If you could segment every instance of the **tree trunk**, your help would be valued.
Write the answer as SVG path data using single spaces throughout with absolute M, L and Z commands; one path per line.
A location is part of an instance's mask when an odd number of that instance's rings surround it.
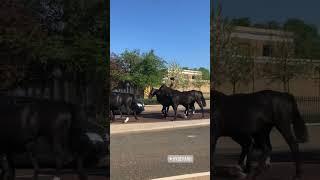
M 284 78 L 282 81 L 283 87 L 283 91 L 286 92 L 287 90 L 286 91 L 287 85 L 286 80 Z
M 254 75 L 254 69 L 253 69 L 252 82 L 252 92 L 256 91 L 255 90 L 255 75 L 254 77 L 255 73 Z
M 318 71 L 318 96 L 320 96 L 320 68 Z
M 236 83 L 234 81 L 233 86 L 233 94 L 237 93 L 236 92 Z

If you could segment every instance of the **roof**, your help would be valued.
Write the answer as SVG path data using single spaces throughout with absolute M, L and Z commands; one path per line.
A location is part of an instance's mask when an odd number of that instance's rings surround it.
M 232 33 L 231 32 L 231 37 L 235 37 L 243 39 L 247 39 L 265 41 L 287 41 L 292 42 L 293 40 L 294 33 L 280 30 L 267 29 L 251 27 L 235 26 L 235 27 Z

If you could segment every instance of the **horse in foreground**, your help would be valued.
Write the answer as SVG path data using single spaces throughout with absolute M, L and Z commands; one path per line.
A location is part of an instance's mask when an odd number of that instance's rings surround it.
M 247 179 L 255 179 L 261 172 L 264 168 L 265 162 L 270 155 L 271 151 L 271 147 L 269 135 L 273 127 L 277 129 L 283 137 L 289 146 L 292 153 L 296 168 L 295 179 L 300 179 L 302 174 L 301 167 L 302 162 L 300 156 L 298 143 L 302 143 L 308 141 L 308 132 L 304 121 L 299 112 L 297 104 L 294 98 L 291 94 L 267 90 L 257 92 L 249 94 L 242 94 L 226 95 L 218 91 L 212 91 L 213 109 L 213 115 L 211 119 L 211 161 L 212 167 L 211 172 L 214 172 L 214 155 L 217 141 L 219 137 L 225 136 L 230 137 L 241 145 L 242 149 L 239 162 L 243 161 L 244 157 L 247 156 L 247 160 L 245 169 L 249 174 Z M 253 145 L 260 148 L 263 153 L 259 156 L 258 165 L 255 171 L 251 171 L 251 162 Z M 291 123 L 293 126 L 293 132 L 291 129 Z
M 86 153 L 82 145 L 88 138 L 83 130 L 84 124 L 87 121 L 85 113 L 81 107 L 63 102 L 52 101 L 33 98 L 6 96 L 0 96 L 0 115 L 1 119 L 0 124 L 0 153 L 7 158 L 6 163 L 3 167 L 3 175 L 14 180 L 15 173 L 14 168 L 13 156 L 18 153 L 28 152 L 34 167 L 34 179 L 37 179 L 39 171 L 39 166 L 35 149 L 36 140 L 41 137 L 45 139 L 51 146 L 55 156 L 56 172 L 55 177 L 61 177 L 61 170 L 63 167 L 64 163 L 68 158 L 68 153 L 72 153 L 77 160 L 77 169 L 79 177 L 82 180 L 88 179 L 83 166 L 83 153 Z

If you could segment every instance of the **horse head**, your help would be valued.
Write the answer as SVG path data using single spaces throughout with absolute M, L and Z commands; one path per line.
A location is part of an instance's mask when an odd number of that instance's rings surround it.
M 150 99 L 155 95 L 156 95 L 159 90 L 152 87 L 152 89 L 151 89 L 149 94 L 148 97 Z

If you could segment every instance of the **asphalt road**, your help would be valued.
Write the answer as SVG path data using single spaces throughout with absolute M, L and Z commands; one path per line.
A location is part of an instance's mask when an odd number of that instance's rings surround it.
M 291 154 L 287 145 L 280 134 L 274 130 L 271 135 L 271 141 L 273 148 L 271 159 L 272 167 L 261 174 L 257 180 L 287 180 L 292 179 L 295 171 L 294 164 L 292 163 Z M 320 180 L 320 143 L 319 139 L 320 135 L 320 126 L 308 126 L 308 130 L 310 138 L 308 142 L 304 144 L 300 144 L 300 149 L 303 159 L 304 163 L 303 168 L 304 175 L 303 176 L 303 180 Z M 229 138 L 222 138 L 218 140 L 217 148 L 217 152 L 215 156 L 216 162 L 216 167 L 221 168 L 231 166 L 236 164 L 239 156 L 240 147 Z M 221 176 L 215 176 L 214 180 L 234 180 L 230 177 L 227 177 L 227 175 Z
M 112 135 L 111 136 L 111 180 L 140 180 L 172 176 L 184 174 L 196 173 L 209 171 L 210 167 L 209 142 L 209 127 L 192 127 L 194 128 L 174 129 L 159 131 Z M 180 163 L 172 164 L 167 162 L 167 155 L 193 155 L 194 159 L 194 163 L 184 164 Z

